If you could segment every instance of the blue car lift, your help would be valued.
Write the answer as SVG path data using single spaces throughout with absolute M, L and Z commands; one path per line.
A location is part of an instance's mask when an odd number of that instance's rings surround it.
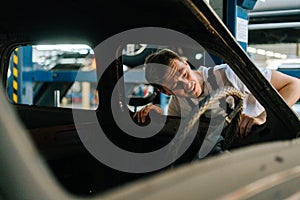
M 32 62 L 32 46 L 24 46 L 16 49 L 13 53 L 11 57 L 10 67 L 11 75 L 8 79 L 8 84 L 7 91 L 9 99 L 11 99 L 13 103 L 20 104 L 25 104 L 32 105 L 34 96 L 34 82 L 73 82 L 77 81 L 82 82 L 96 82 L 97 80 L 95 71 L 89 71 L 67 70 L 60 70 L 50 71 L 39 69 L 35 69 L 37 64 Z

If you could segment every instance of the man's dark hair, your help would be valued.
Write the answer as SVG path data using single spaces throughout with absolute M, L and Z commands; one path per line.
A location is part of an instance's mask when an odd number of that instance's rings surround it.
M 165 79 L 166 72 L 167 73 L 169 68 L 172 61 L 176 59 L 182 61 L 184 61 L 184 59 L 178 55 L 178 54 L 171 50 L 167 49 L 163 49 L 147 56 L 145 60 L 145 71 L 146 79 L 151 85 L 160 90 L 165 91 L 165 88 L 161 85 L 162 81 Z

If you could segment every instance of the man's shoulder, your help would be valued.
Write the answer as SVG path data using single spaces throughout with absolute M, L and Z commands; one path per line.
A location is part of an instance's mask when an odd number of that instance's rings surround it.
M 224 70 L 229 68 L 230 69 L 229 65 L 227 64 L 221 64 L 217 65 L 213 68 L 216 70 L 224 69 Z

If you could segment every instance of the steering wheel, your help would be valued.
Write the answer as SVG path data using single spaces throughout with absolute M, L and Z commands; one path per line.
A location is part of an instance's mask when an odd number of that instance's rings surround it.
M 240 123 L 241 115 L 243 108 L 243 97 L 242 93 L 233 87 L 224 87 L 214 91 L 199 102 L 199 104 L 193 108 L 189 115 L 184 119 L 184 124 L 183 128 L 180 133 L 178 139 L 183 141 L 188 134 L 194 126 L 198 120 L 211 106 L 217 102 L 222 99 L 230 96 L 234 98 L 234 103 L 232 107 L 228 109 L 228 105 L 226 112 L 227 113 L 223 121 L 224 123 L 218 125 L 224 127 L 222 131 L 222 135 L 224 138 L 224 143 L 222 149 L 227 150 L 231 145 L 235 137 L 237 137 L 239 124 Z

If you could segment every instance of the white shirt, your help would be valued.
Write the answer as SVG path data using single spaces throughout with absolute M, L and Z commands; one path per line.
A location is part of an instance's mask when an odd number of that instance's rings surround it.
M 214 67 L 214 71 L 219 70 L 223 70 L 223 73 L 216 73 L 216 80 L 219 87 L 226 86 L 232 86 L 240 91 L 244 95 L 243 106 L 243 113 L 254 117 L 259 115 L 264 111 L 263 107 L 250 92 L 249 90 L 227 64 L 222 64 Z M 187 116 L 191 110 L 193 105 L 185 98 L 178 97 L 172 96 L 170 99 L 168 110 L 168 115 L 175 116 L 180 116 L 180 112 L 182 117 Z M 203 74 L 204 85 L 209 85 L 208 78 L 208 70 L 209 68 L 201 66 L 198 70 Z M 203 93 L 199 99 L 191 99 L 195 105 L 206 96 L 211 92 L 209 87 L 204 87 Z M 266 68 L 259 68 L 262 73 L 269 82 L 271 78 L 271 70 Z M 227 76 L 222 78 L 223 75 Z

